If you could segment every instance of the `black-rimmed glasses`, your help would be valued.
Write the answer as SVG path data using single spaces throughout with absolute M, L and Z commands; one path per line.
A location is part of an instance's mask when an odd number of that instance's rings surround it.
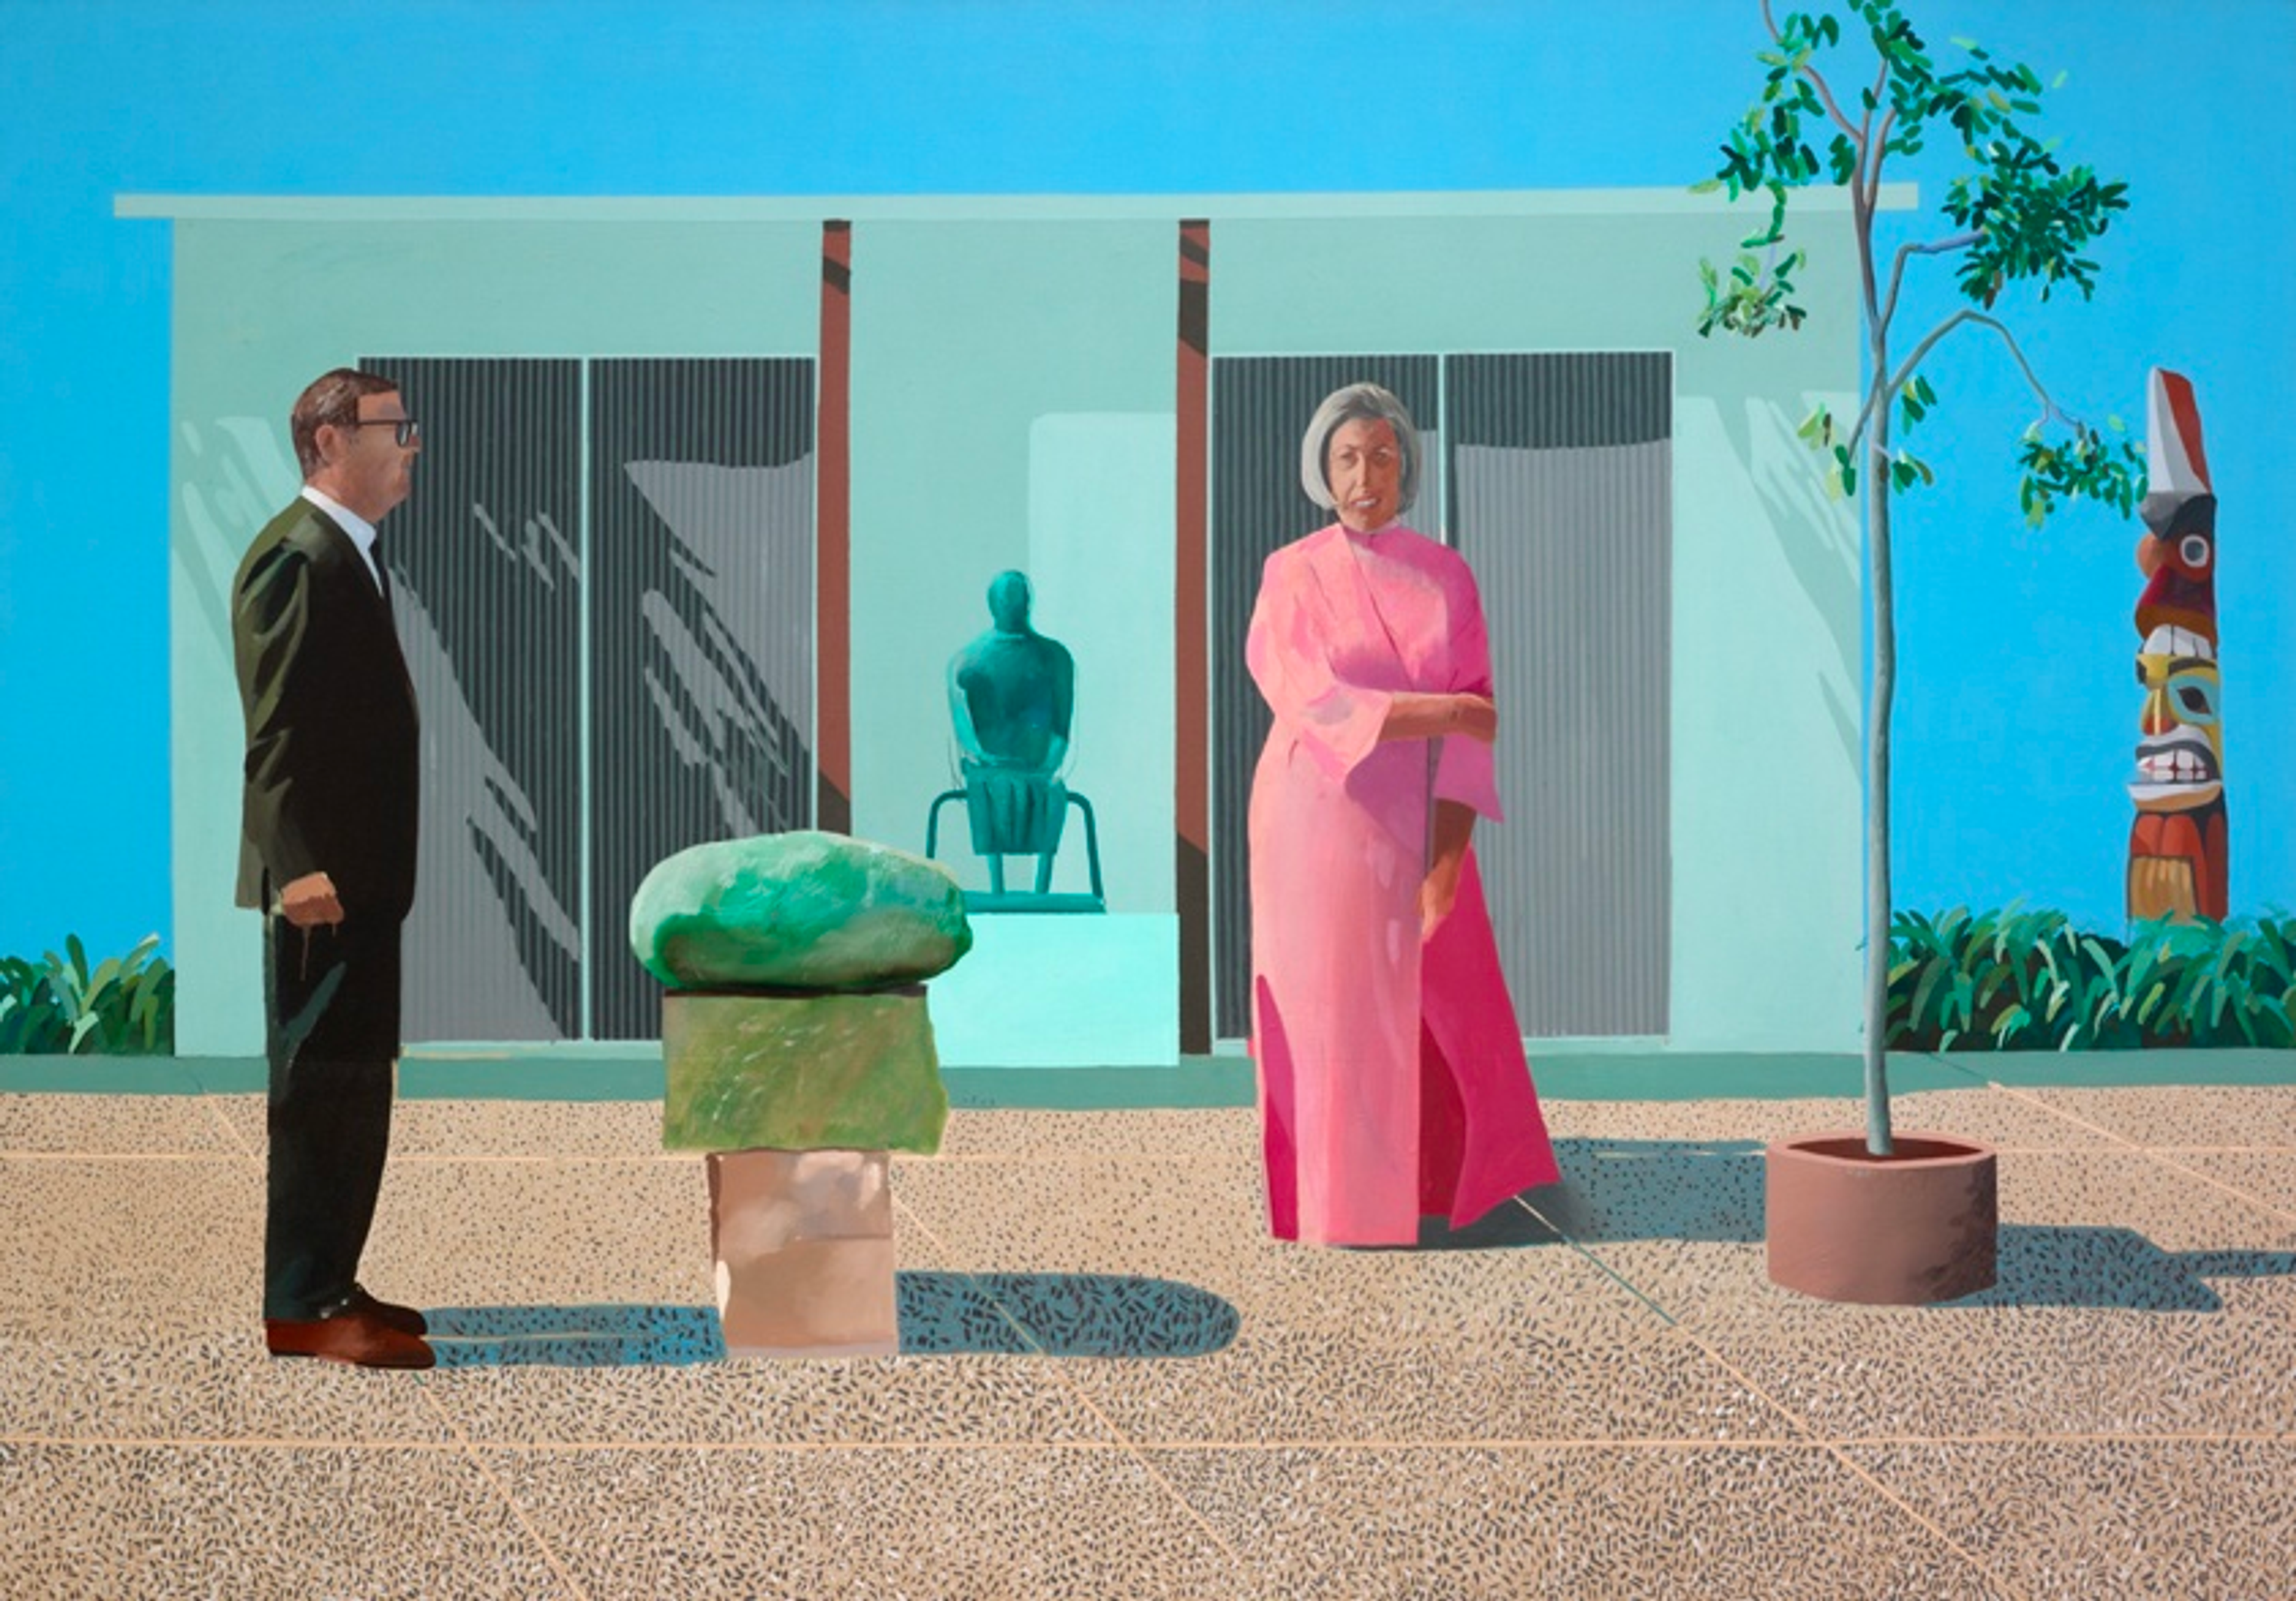
M 410 416 L 402 418 L 351 419 L 347 426 L 352 427 L 395 425 L 395 437 L 397 445 L 401 447 L 408 447 L 420 438 L 420 423 L 418 419 Z

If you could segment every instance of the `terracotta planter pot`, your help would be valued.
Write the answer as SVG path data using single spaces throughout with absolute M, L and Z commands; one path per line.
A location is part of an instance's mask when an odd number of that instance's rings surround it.
M 1773 1143 L 1765 1153 L 1768 1277 L 1786 1288 L 1830 1301 L 1891 1305 L 1920 1305 L 1954 1300 L 1990 1287 L 1996 1281 L 1997 1225 L 1997 1155 L 1990 1148 L 1972 1141 L 1931 1134 L 1898 1134 L 1886 1160 L 1869 1155 L 1862 1132 L 1828 1131 Z

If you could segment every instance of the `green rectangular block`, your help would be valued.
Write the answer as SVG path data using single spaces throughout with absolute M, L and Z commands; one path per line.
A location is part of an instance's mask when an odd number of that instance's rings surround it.
M 665 1147 L 684 1150 L 727 1151 L 757 1148 L 897 1150 L 929 1155 L 938 1152 L 950 1103 L 940 1075 L 922 988 L 870 994 L 781 995 L 668 991 L 664 995 Z

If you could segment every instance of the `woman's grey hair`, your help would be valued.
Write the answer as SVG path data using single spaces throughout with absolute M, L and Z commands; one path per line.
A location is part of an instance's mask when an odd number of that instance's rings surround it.
M 1394 394 L 1374 383 L 1358 382 L 1335 390 L 1320 404 L 1310 421 L 1303 439 L 1300 462 L 1302 488 L 1312 501 L 1326 510 L 1336 510 L 1336 499 L 1328 481 L 1328 442 L 1332 433 L 1345 423 L 1357 420 L 1390 423 L 1402 455 L 1398 514 L 1414 505 L 1421 477 L 1422 447 L 1419 433 L 1406 408 Z

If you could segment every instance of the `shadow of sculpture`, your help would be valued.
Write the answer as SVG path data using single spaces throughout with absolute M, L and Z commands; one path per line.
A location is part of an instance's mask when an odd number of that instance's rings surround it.
M 1171 1280 L 1104 1274 L 950 1274 L 922 1272 L 898 1275 L 901 1348 L 904 1354 L 988 1353 L 1141 1359 L 1185 1358 L 1210 1354 L 1232 1343 L 1240 1327 L 1240 1315 L 1231 1303 L 1206 1291 Z
M 1101 1274 L 978 1274 L 904 1272 L 896 1276 L 900 1354 L 923 1356 L 968 1353 L 1156 1359 L 1208 1355 L 1233 1342 L 1241 1325 L 1235 1307 L 1209 1292 L 1170 1280 Z M 428 1310 L 430 1337 L 440 1369 L 535 1366 L 562 1367 L 678 1367 L 720 1361 L 727 1356 L 717 1313 L 709 1307 L 644 1303 L 442 1307 Z

